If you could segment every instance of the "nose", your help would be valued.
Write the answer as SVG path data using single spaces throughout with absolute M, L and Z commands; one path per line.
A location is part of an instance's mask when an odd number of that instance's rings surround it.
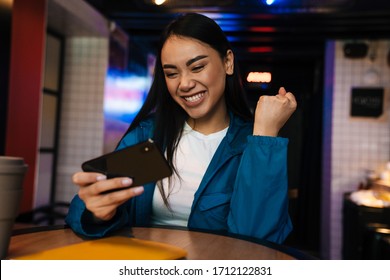
M 192 78 L 191 75 L 187 74 L 183 74 L 181 77 L 180 83 L 179 86 L 179 90 L 183 92 L 187 92 L 194 88 L 196 83 L 195 82 Z

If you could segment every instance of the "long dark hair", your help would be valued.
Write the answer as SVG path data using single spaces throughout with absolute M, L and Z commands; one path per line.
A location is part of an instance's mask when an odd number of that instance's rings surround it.
M 155 127 L 154 134 L 154 140 L 161 149 L 166 151 L 168 162 L 176 174 L 176 169 L 173 163 L 173 157 L 178 143 L 181 136 L 184 124 L 188 116 L 186 112 L 175 102 L 168 91 L 161 62 L 161 51 L 166 41 L 170 36 L 174 35 L 191 38 L 195 39 L 207 44 L 214 49 L 220 54 L 222 60 L 226 57 L 227 51 L 233 49 L 222 30 L 216 22 L 209 18 L 200 14 L 191 13 L 180 16 L 169 24 L 162 33 L 156 57 L 156 62 L 154 70 L 154 78 L 147 97 L 142 107 L 130 126 L 126 134 L 138 126 L 140 122 L 154 114 Z M 252 120 L 253 117 L 248 105 L 236 62 L 234 60 L 234 74 L 226 76 L 225 95 L 225 100 L 228 111 L 246 120 Z M 159 185 L 165 204 L 168 205 L 162 186 Z

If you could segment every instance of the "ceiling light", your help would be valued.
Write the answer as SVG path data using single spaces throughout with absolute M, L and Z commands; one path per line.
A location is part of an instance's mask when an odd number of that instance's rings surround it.
M 247 82 L 252 83 L 270 83 L 272 79 L 272 76 L 270 72 L 249 72 L 247 76 Z
M 165 3 L 167 1 L 165 0 L 154 0 L 154 3 L 157 5 L 161 5 Z

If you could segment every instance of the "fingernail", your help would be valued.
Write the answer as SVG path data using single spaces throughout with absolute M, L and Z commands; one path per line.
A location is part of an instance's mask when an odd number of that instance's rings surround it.
M 104 175 L 98 175 L 96 178 L 97 182 L 98 181 L 106 180 L 108 178 Z
M 140 187 L 136 187 L 132 188 L 132 189 L 134 193 L 134 194 L 138 195 L 144 192 L 144 187 L 142 186 L 138 186 Z
M 125 186 L 130 186 L 133 182 L 134 181 L 130 178 L 126 178 L 122 180 L 122 185 Z

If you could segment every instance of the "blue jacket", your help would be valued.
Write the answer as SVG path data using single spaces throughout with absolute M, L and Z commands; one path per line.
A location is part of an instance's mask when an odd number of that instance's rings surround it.
M 244 121 L 231 113 L 230 125 L 226 135 L 221 142 L 195 194 L 188 223 L 188 228 L 222 231 L 264 239 L 281 244 L 291 231 L 292 227 L 288 211 L 287 182 L 287 151 L 288 139 L 278 137 L 252 136 L 253 123 Z M 87 210 L 82 200 L 76 195 L 72 202 L 65 222 L 76 232 L 88 236 L 101 237 L 124 226 L 149 226 L 152 212 L 152 200 L 155 187 L 155 182 L 144 186 L 145 190 L 143 194 L 126 202 L 118 208 L 116 216 L 107 223 L 97 223 L 93 222 L 92 214 Z M 134 130 L 126 135 L 121 142 L 118 149 L 152 138 L 154 120 L 150 119 L 143 122 Z

